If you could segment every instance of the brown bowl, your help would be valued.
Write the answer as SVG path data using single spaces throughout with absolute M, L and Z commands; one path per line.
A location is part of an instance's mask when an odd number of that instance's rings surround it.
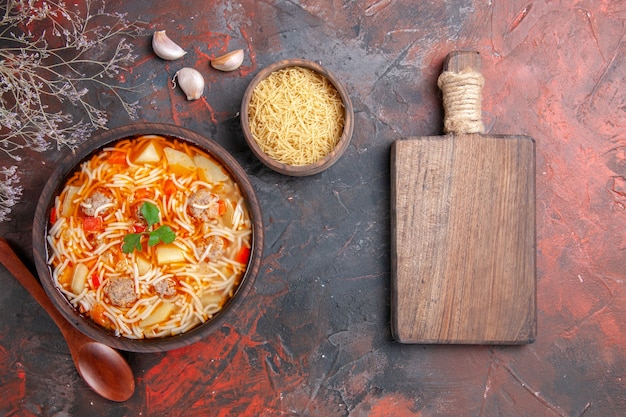
M 268 167 L 277 172 L 292 176 L 305 176 L 317 174 L 332 166 L 342 155 L 348 147 L 352 136 L 354 123 L 354 112 L 351 100 L 345 87 L 332 73 L 318 64 L 311 61 L 300 59 L 289 59 L 274 63 L 263 69 L 254 77 L 244 93 L 240 111 L 241 124 L 245 139 L 255 156 Z M 249 105 L 253 92 L 260 82 L 272 73 L 287 67 L 301 67 L 313 70 L 327 78 L 339 93 L 344 105 L 344 128 L 341 136 L 333 150 L 323 158 L 313 163 L 306 165 L 291 165 L 276 160 L 265 153 L 258 144 L 252 134 L 249 125 Z
M 36 267 L 42 285 L 54 304 L 68 321 L 86 335 L 97 341 L 118 349 L 135 352 L 161 352 L 186 346 L 198 341 L 220 327 L 236 314 L 237 309 L 252 287 L 260 266 L 263 250 L 263 228 L 261 210 L 253 188 L 244 170 L 230 154 L 215 142 L 184 128 L 165 124 L 138 123 L 106 131 L 92 138 L 73 153 L 69 152 L 58 163 L 57 167 L 45 186 L 37 204 L 33 228 L 33 248 Z M 153 134 L 190 143 L 210 154 L 227 169 L 240 188 L 247 201 L 252 224 L 252 248 L 246 271 L 232 298 L 212 318 L 190 330 L 181 334 L 159 338 L 133 339 L 118 336 L 93 322 L 90 318 L 80 314 L 57 288 L 53 282 L 50 268 L 47 262 L 49 249 L 46 238 L 48 232 L 50 213 L 54 200 L 70 176 L 77 168 L 81 162 L 87 159 L 107 145 L 122 139 L 134 137 Z

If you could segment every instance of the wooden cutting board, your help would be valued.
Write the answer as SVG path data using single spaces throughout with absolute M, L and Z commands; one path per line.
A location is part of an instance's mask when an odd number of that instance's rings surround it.
M 450 132 L 443 136 L 417 137 L 399 140 L 392 144 L 391 152 L 392 300 L 392 333 L 400 343 L 517 344 L 533 343 L 536 334 L 535 209 L 535 143 L 531 137 L 472 133 L 471 109 L 478 112 L 478 123 L 482 129 L 480 114 L 482 84 L 475 81 L 482 78 L 480 56 L 475 52 L 453 52 L 446 59 L 443 73 L 452 78 L 445 87 L 439 79 L 443 91 L 446 129 Z M 461 94 L 464 82 L 469 84 L 467 94 Z

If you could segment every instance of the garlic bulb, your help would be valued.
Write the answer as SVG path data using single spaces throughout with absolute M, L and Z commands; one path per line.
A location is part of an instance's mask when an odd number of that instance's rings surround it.
M 192 68 L 186 67 L 176 72 L 172 79 L 175 88 L 177 80 L 182 91 L 186 94 L 187 100 L 195 100 L 201 97 L 203 94 L 205 82 L 203 77 L 200 72 Z
M 153 34 L 152 45 L 154 51 L 156 55 L 163 59 L 168 60 L 175 60 L 185 55 L 187 53 L 183 49 L 169 38 L 166 34 L 165 30 L 157 31 Z
M 244 57 L 244 53 L 242 49 L 237 49 L 219 57 L 212 60 L 211 62 L 211 66 L 216 69 L 222 71 L 233 71 L 239 68 L 243 61 Z

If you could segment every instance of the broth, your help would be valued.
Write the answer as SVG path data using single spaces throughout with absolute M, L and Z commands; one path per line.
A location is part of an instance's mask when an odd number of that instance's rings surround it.
M 82 164 L 64 185 L 52 208 L 48 236 L 49 253 L 48 260 L 55 285 L 78 311 L 117 335 L 134 339 L 162 337 L 185 332 L 212 318 L 233 295 L 247 267 L 252 239 L 252 226 L 246 202 L 237 184 L 220 164 L 207 153 L 183 141 L 171 140 L 154 134 L 123 140 L 98 152 Z

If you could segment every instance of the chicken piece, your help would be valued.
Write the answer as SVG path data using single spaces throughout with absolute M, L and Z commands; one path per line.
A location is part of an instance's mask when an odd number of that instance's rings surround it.
M 223 254 L 224 249 L 225 245 L 224 239 L 218 236 L 209 236 L 204 242 L 204 243 L 198 246 L 198 250 L 199 260 L 201 261 L 207 258 L 210 261 L 214 262 L 218 260 Z
M 219 196 L 204 189 L 200 189 L 191 195 L 188 202 L 188 208 L 189 214 L 195 218 L 206 222 L 218 218 L 219 214 Z
M 162 298 L 168 298 L 172 297 L 177 294 L 176 287 L 176 282 L 170 278 L 166 278 L 154 284 L 153 287 L 156 293 Z
M 135 219 L 136 217 L 136 222 L 134 226 L 134 232 L 137 233 L 145 230 L 148 226 L 148 224 L 143 215 L 141 212 L 141 208 L 142 204 L 137 204 L 133 211 Z
M 111 204 L 113 201 L 113 199 L 100 191 L 95 191 L 81 203 L 81 208 L 84 214 L 92 217 L 97 214 L 102 215 L 106 213 L 109 209 L 109 207 L 103 208 L 103 206 Z
M 134 281 L 129 278 L 111 278 L 104 290 L 104 291 L 110 302 L 117 307 L 130 307 L 137 301 L 138 297 L 135 291 Z

